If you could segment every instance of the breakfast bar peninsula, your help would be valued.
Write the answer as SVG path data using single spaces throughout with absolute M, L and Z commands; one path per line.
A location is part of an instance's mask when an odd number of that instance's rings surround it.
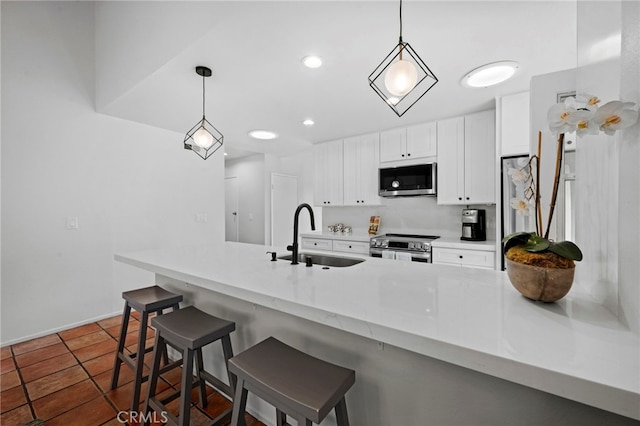
M 271 335 L 309 354 L 356 370 L 356 382 L 346 400 L 353 425 L 423 425 L 426 418 L 433 425 L 458 425 L 637 424 L 640 419 L 640 349 L 638 335 L 628 330 L 617 318 L 581 292 L 577 282 L 568 297 L 552 305 L 527 300 L 514 290 L 503 272 L 365 257 L 363 262 L 348 267 L 296 266 L 285 260 L 271 260 L 270 251 L 287 254 L 282 248 L 230 242 L 217 244 L 115 254 L 117 261 L 155 273 L 156 284 L 184 295 L 185 303 L 236 322 L 237 328 L 231 339 L 236 354 Z M 273 408 L 249 399 L 249 410 L 268 424 L 273 418 Z M 214 351 L 205 355 L 205 363 L 218 370 L 221 357 Z M 333 424 L 331 416 L 324 423 Z

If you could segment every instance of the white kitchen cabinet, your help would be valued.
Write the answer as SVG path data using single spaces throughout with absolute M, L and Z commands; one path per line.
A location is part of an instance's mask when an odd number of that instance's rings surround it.
M 369 254 L 369 243 L 367 242 L 356 241 L 342 240 L 333 240 L 333 251 L 338 252 L 352 253 L 363 254 Z
M 495 265 L 495 251 L 484 251 L 478 250 L 446 248 L 437 247 L 432 249 L 433 263 L 436 264 L 445 264 L 452 265 L 485 269 L 494 269 Z
M 344 189 L 343 196 L 343 204 L 360 206 L 365 205 L 380 205 L 380 199 L 378 192 L 379 139 L 379 133 L 371 134 L 348 138 L 344 139 L 343 164 Z
M 496 112 L 497 128 L 498 132 L 497 137 L 499 144 L 501 156 L 508 156 L 528 154 L 530 151 L 530 105 L 530 95 L 528 91 L 496 98 Z
M 328 142 L 314 145 L 315 177 L 314 200 L 314 204 L 321 206 L 338 206 L 343 205 L 343 140 Z
M 385 131 L 380 133 L 380 162 L 386 162 L 416 159 L 437 156 L 437 127 L 435 122 L 431 123 L 425 123 L 404 128 L 399 128 Z
M 438 204 L 494 204 L 496 200 L 495 195 L 495 110 L 491 110 L 445 120 L 438 121 Z
M 333 240 L 328 239 L 301 237 L 301 248 L 311 250 L 322 250 L 333 251 Z

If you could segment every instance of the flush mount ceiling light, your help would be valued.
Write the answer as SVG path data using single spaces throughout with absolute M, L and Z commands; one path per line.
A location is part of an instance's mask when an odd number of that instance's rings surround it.
M 196 66 L 196 73 L 203 77 L 203 94 L 202 98 L 203 104 L 203 116 L 201 120 L 189 130 L 184 139 L 184 148 L 193 151 L 205 160 L 220 148 L 223 144 L 223 136 L 205 117 L 205 77 L 210 77 L 212 73 L 211 69 L 203 66 Z
M 438 79 L 408 43 L 402 41 L 402 0 L 400 0 L 400 34 L 398 43 L 382 62 L 369 76 L 369 84 L 374 90 L 389 106 L 396 114 L 400 117 L 409 109 L 437 83 Z
M 258 130 L 253 130 L 248 133 L 249 135 L 250 136 L 256 139 L 265 140 L 271 140 L 277 138 L 277 134 L 273 132 L 266 130 L 256 129 Z
M 306 119 L 302 121 L 302 123 L 303 125 L 309 127 L 314 125 L 316 123 L 311 119 Z
M 519 64 L 514 61 L 500 61 L 498 62 L 490 63 L 477 68 L 471 71 L 464 76 L 461 81 L 461 84 L 466 87 L 481 88 L 487 87 L 501 83 L 513 77 L 519 69 Z
M 323 62 L 321 58 L 317 56 L 312 55 L 303 57 L 301 61 L 306 67 L 311 68 L 317 68 L 321 67 Z

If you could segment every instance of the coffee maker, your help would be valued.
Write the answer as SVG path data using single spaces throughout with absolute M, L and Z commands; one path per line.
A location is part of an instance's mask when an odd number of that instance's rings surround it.
M 474 241 L 486 241 L 485 210 L 479 209 L 463 209 L 462 214 L 462 233 L 461 240 Z

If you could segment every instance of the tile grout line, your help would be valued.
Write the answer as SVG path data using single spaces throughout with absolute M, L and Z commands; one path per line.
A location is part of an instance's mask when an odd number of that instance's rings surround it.
M 20 383 L 20 388 L 21 386 L 26 401 L 26 405 L 28 405 L 31 415 L 33 419 L 37 419 L 34 408 L 33 408 L 31 399 L 29 395 L 26 387 L 26 383 L 24 380 L 21 372 L 17 362 L 16 356 L 13 349 L 13 345 L 10 345 L 9 347 L 11 354 L 12 361 L 14 362 L 15 367 Z M 14 407 L 11 411 L 20 407 L 19 407 Z

